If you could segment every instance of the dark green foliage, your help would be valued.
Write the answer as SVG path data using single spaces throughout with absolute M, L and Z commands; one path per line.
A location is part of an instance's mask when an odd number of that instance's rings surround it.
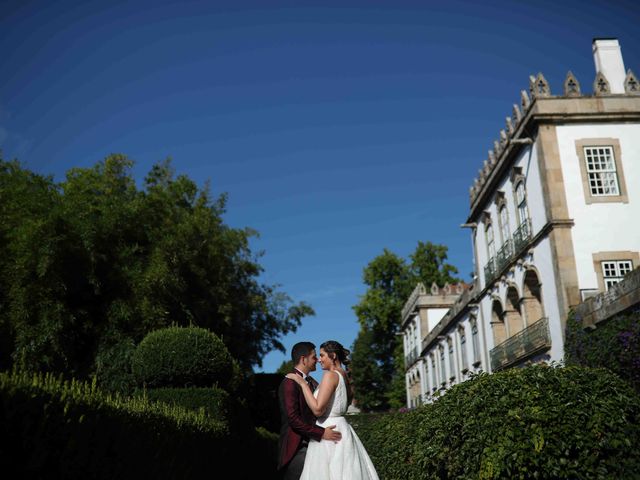
M 352 371 L 358 406 L 367 411 L 402 407 L 406 402 L 404 375 L 404 363 L 400 338 L 396 334 L 400 329 L 402 308 L 418 282 L 422 282 L 429 288 L 434 282 L 440 286 L 459 281 L 452 275 L 457 273 L 457 269 L 446 262 L 447 256 L 447 247 L 426 242 L 418 242 L 415 250 L 409 257 L 409 262 L 386 249 L 363 269 L 363 280 L 368 289 L 357 304 L 353 308 L 360 324 L 360 333 L 353 347 Z
M 292 371 L 294 367 L 293 362 L 292 360 L 286 360 L 288 361 L 283 361 L 281 365 L 278 368 L 275 373 L 277 373 L 283 376 L 284 376 Z
M 124 399 L 118 396 L 107 396 L 94 386 L 73 381 L 63 382 L 50 375 L 12 374 L 0 373 L 0 437 L 3 441 L 0 451 L 0 467 L 4 473 L 20 471 L 19 478 L 76 479 L 206 479 L 215 478 L 224 472 L 237 479 L 270 478 L 275 469 L 273 450 L 273 437 L 253 429 L 231 432 L 224 422 L 206 415 L 163 403 L 148 402 L 145 398 Z M 248 451 L 251 455 L 251 462 L 245 461 Z
M 254 424 L 258 427 L 262 427 L 271 432 L 280 432 L 280 421 L 279 400 L 277 395 L 279 386 L 284 377 L 284 374 L 274 373 L 256 373 L 247 379 L 246 391 L 247 407 L 249 410 Z
M 280 337 L 297 329 L 302 318 L 314 312 L 306 303 L 294 303 L 287 295 L 259 281 L 263 269 L 248 243 L 257 233 L 249 229 L 234 229 L 224 223 L 226 196 L 212 197 L 207 184 L 200 188 L 189 177 L 174 174 L 168 161 L 154 165 L 138 189 L 132 173 L 133 162 L 124 155 L 114 154 L 88 168 L 71 168 L 62 182 L 30 172 L 17 162 L 0 161 L 0 294 L 0 366 L 16 365 L 32 371 L 54 371 L 85 379 L 95 374 L 104 387 L 129 389 L 127 344 L 138 344 L 148 332 L 174 324 L 206 328 L 221 337 L 243 372 L 261 363 L 265 354 L 275 349 L 284 350 Z
M 125 395 L 131 394 L 136 386 L 135 378 L 131 369 L 131 363 L 136 347 L 131 339 L 126 338 L 111 345 L 107 344 L 103 344 L 99 350 L 95 361 L 97 382 L 103 390 L 110 392 L 118 392 Z
M 372 334 L 370 329 L 366 327 L 361 327 L 353 346 L 351 371 L 354 385 L 354 394 L 358 407 L 366 411 L 378 411 L 386 409 L 388 406 L 385 395 L 388 385 L 383 382 L 384 376 L 380 365 L 376 361 L 372 361 L 374 357 Z
M 145 396 L 149 402 L 161 402 L 197 412 L 201 410 L 205 415 L 228 424 L 230 411 L 230 398 L 228 393 L 222 389 L 213 387 L 214 388 L 164 388 L 136 391 L 135 396 L 138 397 Z
M 132 371 L 139 385 L 149 388 L 174 387 L 210 387 L 215 385 L 226 390 L 233 376 L 232 359 L 225 345 L 216 335 L 205 329 L 193 327 L 169 327 L 149 333 L 136 348 L 132 358 Z
M 569 365 L 577 365 L 607 368 L 629 382 L 640 393 L 640 310 L 616 316 L 598 324 L 594 330 L 585 330 L 580 321 L 576 319 L 574 313 L 570 314 L 566 328 L 565 363 Z
M 434 403 L 405 413 L 354 416 L 349 418 L 369 452 L 381 478 L 410 480 L 433 479 L 640 479 L 640 397 L 623 381 L 606 370 L 575 367 L 557 368 L 546 366 L 533 366 L 491 374 L 482 374 L 453 388 Z

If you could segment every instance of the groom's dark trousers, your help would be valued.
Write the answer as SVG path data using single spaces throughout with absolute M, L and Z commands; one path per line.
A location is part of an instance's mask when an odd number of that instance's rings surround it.
M 279 439 L 279 449 L 278 468 L 284 480 L 298 480 L 302 474 L 307 447 L 309 440 L 320 441 L 324 432 L 323 428 L 316 425 L 316 418 L 305 401 L 303 392 L 296 382 L 285 377 L 279 386 L 278 395 L 281 418 L 281 427 Z M 317 388 L 317 383 L 312 378 L 313 388 Z M 299 371 L 295 370 L 291 373 L 301 375 Z

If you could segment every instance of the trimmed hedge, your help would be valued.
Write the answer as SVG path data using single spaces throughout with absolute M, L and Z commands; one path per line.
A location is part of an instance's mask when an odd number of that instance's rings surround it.
M 0 373 L 0 437 L 3 443 L 0 449 L 0 472 L 18 472 L 20 478 L 75 479 L 188 479 L 210 479 L 223 472 L 232 472 L 232 477 L 240 479 L 268 478 L 275 469 L 275 455 L 272 456 L 273 438 L 252 430 L 230 432 L 224 423 L 201 412 L 194 412 L 160 402 L 149 402 L 143 398 L 126 399 L 101 393 L 96 386 L 74 381 L 63 381 L 50 375 L 18 373 Z M 251 453 L 251 462 L 246 461 L 247 452 Z
M 208 330 L 196 327 L 170 327 L 150 332 L 136 348 L 132 358 L 132 371 L 140 385 L 149 388 L 176 387 L 210 387 L 215 385 L 224 389 L 228 388 L 234 380 L 234 362 L 222 340 Z
M 224 422 L 228 421 L 229 411 L 229 394 L 224 390 L 217 388 L 162 388 L 135 392 L 137 396 L 146 396 L 150 402 L 161 402 L 181 407 L 187 410 L 196 411 L 201 411 L 206 415 Z
M 149 402 L 160 402 L 192 411 L 201 412 L 206 416 L 225 423 L 231 434 L 238 437 L 241 442 L 246 431 L 251 431 L 255 428 L 251 413 L 247 407 L 246 401 L 236 396 L 231 397 L 225 390 L 214 388 L 174 388 L 152 389 L 136 392 L 136 396 L 145 396 Z
M 640 392 L 640 310 L 614 317 L 598 324 L 594 330 L 585 330 L 573 313 L 569 316 L 566 329 L 565 360 L 566 365 L 579 365 L 589 367 L 600 367 L 609 369 L 631 384 L 637 392 Z
M 482 374 L 454 387 L 434 403 L 408 412 L 379 415 L 360 415 L 348 417 L 369 452 L 381 478 L 414 480 L 423 479 L 640 479 L 640 397 L 624 382 L 607 370 L 567 367 L 532 366 L 491 374 Z

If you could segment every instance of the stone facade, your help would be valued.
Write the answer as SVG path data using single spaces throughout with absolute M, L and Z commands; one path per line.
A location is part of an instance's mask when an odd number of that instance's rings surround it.
M 634 219 L 640 218 L 640 189 L 631 187 L 640 183 L 640 97 L 637 79 L 631 70 L 625 71 L 619 44 L 613 39 L 596 40 L 593 44 L 596 71 L 592 93 L 586 93 L 571 71 L 567 74 L 561 95 L 555 95 L 543 74 L 531 76 L 528 91 L 521 91 L 520 105 L 515 105 L 470 189 L 470 211 L 464 227 L 471 227 L 476 269 L 474 283 L 463 291 L 437 323 L 426 322 L 407 336 L 413 305 L 419 304 L 422 292 L 415 293 L 403 312 L 403 331 L 406 339 L 419 334 L 421 341 L 406 342 L 408 406 L 433 400 L 435 394 L 466 378 L 471 371 L 493 371 L 543 361 L 562 361 L 564 354 L 564 334 L 568 313 L 587 297 L 615 285 L 626 274 L 640 266 L 640 226 Z M 469 343 L 474 328 L 473 345 L 479 349 L 476 353 Z

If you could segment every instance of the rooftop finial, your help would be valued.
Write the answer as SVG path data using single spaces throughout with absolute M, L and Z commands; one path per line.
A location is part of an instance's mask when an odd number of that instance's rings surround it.
M 535 97 L 547 97 L 551 95 L 551 93 L 549 85 L 542 73 L 540 72 L 534 80 L 534 92 L 531 94 Z
M 640 94 L 640 85 L 638 80 L 629 68 L 624 82 L 625 92 L 629 94 Z
M 512 115 L 517 125 L 521 120 L 522 118 L 522 113 L 519 106 L 517 104 L 513 104 Z
M 531 104 L 531 102 L 529 96 L 525 90 L 521 90 L 521 104 L 523 112 L 524 113 L 528 110 Z
M 602 72 L 598 72 L 594 81 L 593 89 L 595 94 L 599 96 L 603 95 L 607 95 L 611 93 L 609 82 L 605 76 Z
M 581 95 L 580 85 L 577 79 L 570 70 L 567 74 L 564 84 L 564 95 L 568 97 L 575 97 Z

